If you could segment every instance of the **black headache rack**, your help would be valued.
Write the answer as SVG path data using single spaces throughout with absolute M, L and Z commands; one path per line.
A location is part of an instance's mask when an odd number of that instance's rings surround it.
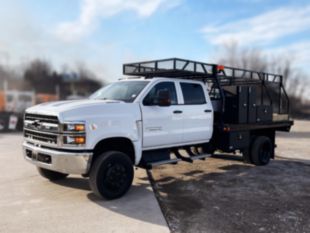
M 159 77 L 189 79 L 202 81 L 208 84 L 209 92 L 215 112 L 215 123 L 228 124 L 271 124 L 275 122 L 291 122 L 289 119 L 289 113 L 290 105 L 288 96 L 283 85 L 283 76 L 281 75 L 224 66 L 216 64 L 212 64 L 176 58 L 165 59 L 132 63 L 123 64 L 123 74 L 131 76 L 143 76 L 147 78 Z

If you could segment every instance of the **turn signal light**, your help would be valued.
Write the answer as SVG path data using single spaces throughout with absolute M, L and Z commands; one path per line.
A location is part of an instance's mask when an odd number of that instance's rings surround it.
M 85 137 L 75 137 L 75 143 L 78 144 L 85 144 Z
M 75 127 L 75 131 L 85 131 L 85 125 L 81 124 L 76 124 Z

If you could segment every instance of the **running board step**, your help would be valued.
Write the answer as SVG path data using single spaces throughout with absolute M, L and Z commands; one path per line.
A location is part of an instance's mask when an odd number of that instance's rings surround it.
M 190 159 L 195 160 L 204 160 L 212 155 L 210 154 L 203 154 L 201 155 L 191 156 Z
M 176 164 L 180 161 L 182 160 L 178 158 L 175 159 L 172 159 L 159 161 L 155 162 L 147 163 L 146 167 L 148 168 L 146 169 L 152 169 L 153 167 L 162 165 L 167 164 Z
M 204 160 L 209 157 L 211 156 L 211 154 L 207 154 L 195 155 L 192 153 L 188 153 L 191 155 L 188 157 L 184 156 L 179 153 L 179 151 L 174 151 L 175 156 L 183 161 L 192 163 L 196 160 Z

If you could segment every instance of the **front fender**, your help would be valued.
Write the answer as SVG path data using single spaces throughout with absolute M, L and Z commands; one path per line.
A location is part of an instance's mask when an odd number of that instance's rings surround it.
M 138 120 L 133 122 L 119 125 L 120 124 L 113 125 L 113 123 L 108 126 L 104 127 L 104 129 L 100 130 L 99 128 L 91 130 L 90 131 L 87 135 L 87 140 L 89 139 L 88 143 L 87 141 L 88 148 L 93 149 L 95 148 L 97 144 L 103 140 L 107 139 L 116 138 L 124 138 L 129 139 L 132 143 L 134 147 L 135 153 L 135 163 L 136 165 L 140 162 L 142 154 L 142 122 Z M 92 125 L 89 126 L 92 127 Z

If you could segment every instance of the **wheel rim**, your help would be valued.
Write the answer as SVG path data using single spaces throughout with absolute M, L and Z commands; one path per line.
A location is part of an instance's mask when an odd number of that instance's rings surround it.
M 268 162 L 271 156 L 271 147 L 269 143 L 267 142 L 263 144 L 260 149 L 260 156 L 261 162 L 265 163 L 269 163 Z
M 123 165 L 118 163 L 113 164 L 109 163 L 111 164 L 108 164 L 108 167 L 105 178 L 103 182 L 105 187 L 110 190 L 117 193 L 123 190 L 126 183 L 127 178 L 126 169 Z

